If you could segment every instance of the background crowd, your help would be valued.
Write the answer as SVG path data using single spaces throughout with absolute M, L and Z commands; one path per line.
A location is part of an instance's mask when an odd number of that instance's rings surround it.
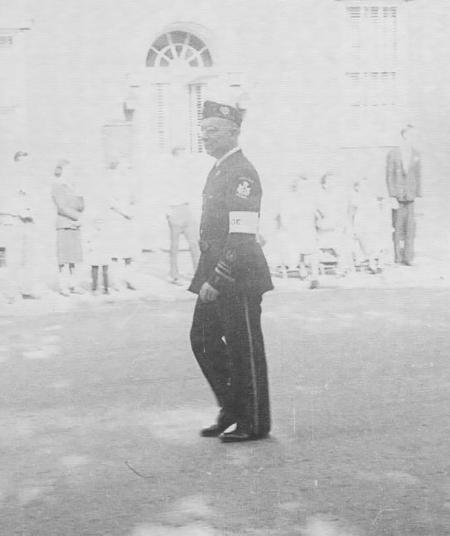
M 277 215 L 278 243 L 278 271 L 285 277 L 291 273 L 296 273 L 303 279 L 309 277 L 311 281 L 310 288 L 317 288 L 320 274 L 332 269 L 337 276 L 344 277 L 359 271 L 375 274 L 382 272 L 386 263 L 393 262 L 411 267 L 414 259 L 415 217 L 414 213 L 416 200 L 422 196 L 420 155 L 415 146 L 415 127 L 407 125 L 400 131 L 400 145 L 388 152 L 386 160 L 386 187 L 384 192 L 375 192 L 367 177 L 363 176 L 349 185 L 330 171 L 322 175 L 319 181 L 314 181 L 305 173 L 297 173 L 293 177 L 286 192 L 282 197 Z
M 319 176 L 300 170 L 294 171 L 285 181 L 276 195 L 266 199 L 266 209 L 262 215 L 261 236 L 273 273 L 285 278 L 292 276 L 309 281 L 310 289 L 318 288 L 321 275 L 332 274 L 337 277 L 349 277 L 357 271 L 372 274 L 381 273 L 385 265 L 393 262 L 410 265 L 414 262 L 415 200 L 421 196 L 420 156 L 414 146 L 414 128 L 410 125 L 402 129 L 399 147 L 388 151 L 386 162 L 386 187 L 384 193 L 374 190 L 366 176 L 350 183 L 330 169 Z M 69 159 L 63 159 L 55 163 L 49 194 L 54 212 L 54 223 L 57 291 L 63 296 L 87 292 L 94 294 L 136 290 L 138 286 L 136 274 L 143 248 L 138 212 L 141 199 L 134 188 L 133 169 L 125 160 L 112 157 L 86 191 L 80 191 L 80 183 Z M 30 186 L 29 155 L 23 150 L 12 155 L 13 167 L 3 188 L 0 203 L 0 299 L 9 303 L 22 299 L 38 299 L 42 287 L 35 261 L 42 238 L 38 230 L 39 211 Z M 168 259 L 168 281 L 175 285 L 185 286 L 199 259 L 198 232 L 201 210 L 201 198 L 204 176 L 192 170 L 184 146 L 175 146 L 172 150 L 165 169 L 161 170 L 161 190 L 157 198 L 160 207 L 147 218 L 148 225 L 166 236 Z M 181 276 L 178 260 L 180 249 L 190 251 L 192 270 Z
M 78 191 L 79 185 L 71 169 L 70 160 L 62 159 L 55 164 L 50 191 L 51 198 L 55 214 L 54 218 L 57 290 L 64 297 L 86 292 L 79 284 L 83 277 L 79 267 L 90 266 L 90 291 L 95 295 L 99 293 L 99 272 L 102 277 L 102 292 L 107 294 L 111 291 L 135 290 L 133 273 L 134 263 L 140 252 L 137 230 L 134 223 L 136 201 L 129 182 L 129 169 L 119 160 L 111 161 L 89 190 L 88 194 Z M 0 250 L 2 254 L 0 266 L 0 296 L 10 304 L 18 299 L 38 299 L 42 285 L 36 270 L 39 245 L 42 240 L 37 224 L 40 212 L 30 187 L 28 159 L 29 155 L 23 151 L 18 151 L 14 156 L 14 165 L 9 180 L 3 189 L 0 207 Z

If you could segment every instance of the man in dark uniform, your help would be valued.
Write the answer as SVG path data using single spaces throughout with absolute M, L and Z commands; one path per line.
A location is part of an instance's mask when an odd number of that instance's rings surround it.
M 202 437 L 219 437 L 224 442 L 242 441 L 265 438 L 270 430 L 270 416 L 267 371 L 261 323 L 261 308 L 262 294 L 273 288 L 269 270 L 257 236 L 262 189 L 257 172 L 238 147 L 238 138 L 242 115 L 240 109 L 206 100 L 204 104 L 201 130 L 206 153 L 218 159 L 209 174 L 203 192 L 203 204 L 200 232 L 201 257 L 189 290 L 198 294 L 191 331 L 191 344 L 195 356 L 216 397 L 220 410 L 217 423 L 201 431 Z M 237 425 L 232 432 L 225 432 L 233 423 Z

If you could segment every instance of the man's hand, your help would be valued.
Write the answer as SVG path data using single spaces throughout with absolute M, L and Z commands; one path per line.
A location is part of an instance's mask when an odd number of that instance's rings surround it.
M 202 286 L 200 290 L 199 296 L 202 302 L 211 302 L 215 300 L 218 296 L 220 292 L 213 287 L 207 282 L 205 282 Z

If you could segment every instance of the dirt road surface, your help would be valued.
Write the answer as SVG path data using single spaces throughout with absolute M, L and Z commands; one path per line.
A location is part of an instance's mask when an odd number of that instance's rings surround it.
M 268 294 L 264 301 L 264 326 L 270 375 L 273 427 L 271 438 L 263 441 L 228 445 L 198 436 L 198 429 L 213 422 L 216 412 L 215 404 L 191 354 L 188 339 L 193 301 L 132 301 L 97 305 L 85 303 L 69 312 L 28 317 L 0 315 L 0 451 L 0 532 L 2 536 L 260 536 L 444 536 L 450 533 L 450 289 L 350 290 L 337 289 L 291 294 L 287 291 Z

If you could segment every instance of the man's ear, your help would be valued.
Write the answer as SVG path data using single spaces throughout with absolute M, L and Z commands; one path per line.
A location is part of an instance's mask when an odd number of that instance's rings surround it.
M 238 138 L 240 133 L 240 128 L 236 126 L 231 129 L 230 130 L 230 137 L 234 138 Z

